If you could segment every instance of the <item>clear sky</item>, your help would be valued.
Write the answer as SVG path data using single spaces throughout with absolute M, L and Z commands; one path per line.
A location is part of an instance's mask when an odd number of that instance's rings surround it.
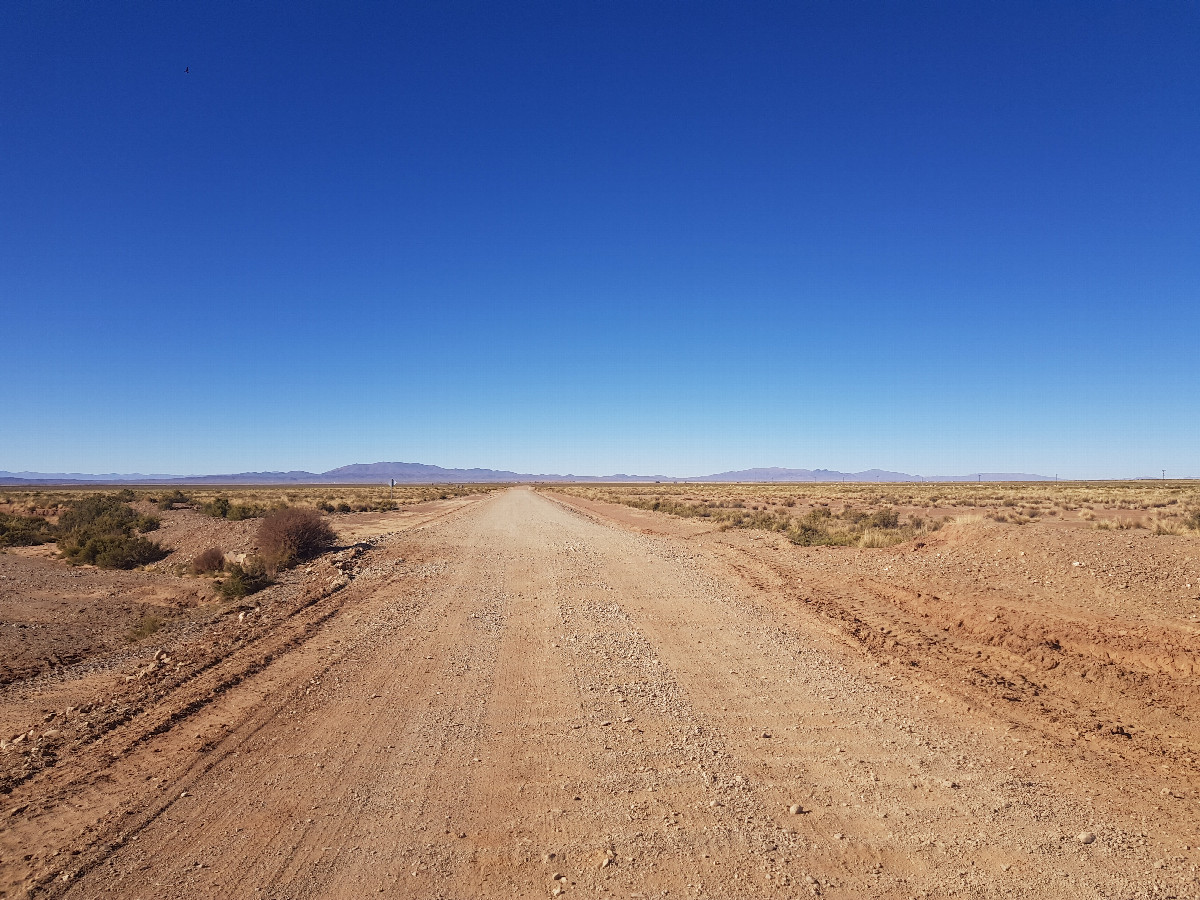
M 0 15 L 0 470 L 191 473 L 328 467 L 389 459 L 539 472 L 696 474 L 761 465 L 855 470 L 875 466 L 924 475 L 1006 470 L 1091 477 L 1200 474 L 1200 11 L 1196 3 L 639 3 L 7 3 Z

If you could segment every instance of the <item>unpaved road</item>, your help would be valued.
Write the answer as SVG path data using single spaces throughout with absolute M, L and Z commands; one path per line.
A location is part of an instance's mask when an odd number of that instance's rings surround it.
M 748 551 L 681 535 L 641 533 L 595 504 L 582 509 L 520 487 L 465 504 L 451 514 L 380 541 L 360 558 L 349 586 L 313 601 L 247 649 L 218 686 L 182 685 L 196 696 L 168 714 L 148 710 L 12 791 L 0 820 L 0 894 L 79 897 L 696 897 L 807 896 L 1197 897 L 1192 845 L 1200 842 L 1191 770 L 1128 757 L 1105 743 L 1068 745 L 976 692 L 943 689 L 946 671 L 910 664 L 891 643 L 852 641 L 822 605 L 798 597 Z

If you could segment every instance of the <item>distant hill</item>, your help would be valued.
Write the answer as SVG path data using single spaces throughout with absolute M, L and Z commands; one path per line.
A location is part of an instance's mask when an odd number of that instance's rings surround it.
M 875 469 L 850 473 L 824 469 L 753 468 L 744 470 L 726 472 L 689 479 L 691 481 L 718 482 L 952 482 L 986 481 L 1001 482 L 1054 481 L 1052 476 L 1018 473 L 978 473 L 966 475 L 932 476 L 916 476 L 904 473 Z
M 1052 481 L 1054 477 L 1032 474 L 1010 473 L 983 473 L 955 476 L 918 476 L 877 469 L 851 473 L 825 469 L 755 468 L 687 478 L 660 475 L 644 476 L 621 474 L 602 476 L 517 473 L 505 470 L 445 468 L 429 464 L 397 462 L 378 462 L 369 464 L 353 464 L 318 473 L 303 471 L 267 471 L 193 476 L 121 474 L 90 475 L 78 473 L 0 472 L 0 485 L 75 484 L 302 484 L 381 484 L 393 479 L 402 484 L 457 483 L 571 482 L 765 482 L 881 482 Z

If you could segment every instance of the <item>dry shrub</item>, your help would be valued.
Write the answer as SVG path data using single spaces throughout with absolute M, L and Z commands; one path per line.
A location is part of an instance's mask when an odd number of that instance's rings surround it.
M 223 571 L 225 562 L 224 553 L 220 548 L 212 547 L 203 551 L 194 558 L 191 565 L 192 573 L 197 575 Z
M 163 624 L 163 619 L 154 613 L 146 613 L 142 617 L 138 624 L 132 628 L 127 634 L 127 638 L 130 642 L 135 643 L 156 634 L 160 629 Z
M 269 572 L 275 572 L 325 551 L 335 543 L 336 536 L 333 530 L 317 510 L 309 508 L 284 508 L 275 511 L 265 517 L 259 527 L 257 538 L 259 552 Z

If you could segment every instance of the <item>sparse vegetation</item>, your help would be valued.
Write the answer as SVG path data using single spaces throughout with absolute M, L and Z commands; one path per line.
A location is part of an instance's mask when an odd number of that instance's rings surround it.
M 54 529 L 44 517 L 38 516 L 0 513 L 0 547 L 19 546 L 38 546 L 54 539 Z
M 265 571 L 261 560 L 255 560 L 244 567 L 236 563 L 229 566 L 226 578 L 216 581 L 216 586 L 223 597 L 228 600 L 239 599 L 261 591 L 273 582 Z
M 94 494 L 72 502 L 60 516 L 57 529 L 59 548 L 65 558 L 73 564 L 93 564 L 103 568 L 129 569 L 163 559 L 168 552 L 159 545 L 137 535 L 135 531 L 145 532 L 158 527 L 158 519 L 138 515 L 123 498 L 132 492 L 123 492 L 114 495 Z
M 218 518 L 224 518 L 234 521 L 263 517 L 269 511 L 266 507 L 250 503 L 235 503 L 223 496 L 218 496 L 210 501 L 203 503 L 199 510 L 207 515 Z
M 556 485 L 544 489 L 710 522 L 718 529 L 746 528 L 776 531 L 801 546 L 888 547 L 935 531 L 947 524 L 1024 526 L 1040 521 L 1086 528 L 1114 529 L 1143 528 L 1160 535 L 1200 532 L 1200 482 L 1146 482 L 924 483 L 747 483 Z M 1152 522 L 1131 513 L 1155 509 Z
M 191 570 L 193 574 L 208 574 L 222 571 L 225 564 L 224 552 L 220 548 L 211 547 L 198 554 L 192 561 Z
M 130 642 L 135 643 L 145 639 L 157 633 L 163 624 L 163 619 L 154 613 L 146 613 L 142 617 L 137 625 L 131 629 L 127 636 Z
M 257 543 L 268 572 L 273 573 L 319 554 L 333 545 L 336 539 L 334 531 L 319 512 L 311 508 L 289 507 L 274 511 L 263 520 L 258 529 Z
M 158 508 L 163 511 L 169 511 L 181 506 L 189 505 L 192 501 L 188 495 L 176 489 L 163 494 L 157 501 Z

